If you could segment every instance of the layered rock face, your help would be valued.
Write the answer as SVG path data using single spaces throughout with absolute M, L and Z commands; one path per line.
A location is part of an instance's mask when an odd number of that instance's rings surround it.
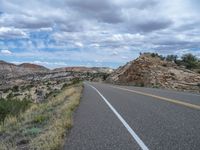
M 200 92 L 200 74 L 198 74 L 192 71 L 185 69 L 184 67 L 178 66 L 174 63 L 161 60 L 159 57 L 153 57 L 149 54 L 144 54 L 135 60 L 128 63 L 124 66 L 119 68 L 115 71 L 107 78 L 107 82 L 122 84 L 128 84 L 142 86 L 151 87 L 172 88 L 170 89 L 186 90 Z

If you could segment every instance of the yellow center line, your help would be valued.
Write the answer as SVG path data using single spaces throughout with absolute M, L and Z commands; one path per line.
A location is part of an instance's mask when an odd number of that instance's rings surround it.
M 179 101 L 181 100 L 172 99 L 168 98 L 155 95 L 147 93 L 146 93 L 139 91 L 132 90 L 124 88 L 113 86 L 111 87 L 119 89 L 126 91 L 127 91 L 138 94 L 147 96 L 162 100 L 176 104 L 188 107 L 194 109 L 200 110 L 200 106 L 198 105 L 193 104 L 185 102 Z

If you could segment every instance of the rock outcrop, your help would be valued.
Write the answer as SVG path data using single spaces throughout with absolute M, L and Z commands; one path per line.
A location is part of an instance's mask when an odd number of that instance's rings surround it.
M 200 74 L 194 72 L 186 69 L 184 67 L 178 66 L 175 63 L 161 60 L 159 57 L 152 57 L 151 54 L 144 54 L 135 60 L 128 63 L 124 66 L 120 67 L 115 71 L 107 78 L 107 82 L 119 84 L 125 84 L 150 87 L 157 87 L 174 89 L 181 90 L 186 90 L 191 91 L 200 92 Z

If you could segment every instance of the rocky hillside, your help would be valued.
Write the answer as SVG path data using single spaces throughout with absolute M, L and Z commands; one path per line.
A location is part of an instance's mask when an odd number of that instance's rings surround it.
M 194 72 L 189 70 L 185 69 L 185 67 L 177 66 L 175 63 L 161 60 L 160 57 L 154 57 L 153 58 L 151 54 L 144 54 L 137 58 L 136 60 L 132 61 L 121 67 L 120 67 L 115 71 L 107 78 L 107 82 L 121 84 L 125 84 L 141 86 L 152 87 L 170 88 L 171 89 L 184 90 L 200 92 L 200 74 Z
M 43 72 L 48 71 L 48 69 L 42 66 L 32 64 L 24 63 L 26 64 L 17 65 L 3 61 L 0 61 L 0 79 L 11 78 L 20 76 L 28 74 L 31 74 L 37 72 Z
M 91 67 L 93 68 L 85 67 L 69 67 L 57 68 L 53 70 L 49 70 L 49 69 L 39 65 L 29 63 L 25 63 L 18 65 L 17 65 L 3 61 L 0 60 L 0 80 L 7 78 L 15 78 L 21 76 L 28 75 L 26 74 L 44 73 L 52 73 L 54 74 L 56 72 L 71 72 L 88 73 L 104 73 L 109 74 L 113 72 L 113 69 L 105 67 Z
M 88 73 L 86 72 L 93 73 L 108 73 L 108 74 L 113 72 L 113 69 L 105 67 L 90 67 L 92 68 L 86 67 L 65 67 L 63 68 L 57 68 L 52 71 L 54 71 L 58 72 L 63 71 L 73 72 L 77 72 Z
M 45 67 L 40 65 L 39 65 L 28 63 L 22 63 L 24 64 L 20 64 L 19 67 L 26 69 L 28 69 L 34 72 L 41 72 L 48 71 L 50 70 Z
M 15 86 L 19 86 L 33 84 L 35 83 L 38 84 L 38 82 L 61 81 L 70 81 L 74 79 L 84 80 L 93 81 L 102 81 L 106 79 L 106 78 L 109 74 L 113 70 L 109 68 L 93 67 L 95 68 L 81 67 L 70 67 L 60 68 L 52 70 L 50 70 L 42 66 L 28 63 L 24 63 L 19 65 L 17 65 L 3 61 L 0 61 L 0 98 L 1 96 L 1 90 L 4 91 L 11 89 Z

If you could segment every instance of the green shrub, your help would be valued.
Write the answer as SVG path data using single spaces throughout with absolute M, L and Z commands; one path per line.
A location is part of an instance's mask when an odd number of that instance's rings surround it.
M 34 128 L 26 129 L 23 133 L 23 134 L 28 135 L 36 135 L 40 133 L 41 131 L 41 129 L 40 128 L 32 127 Z
M 162 64 L 163 67 L 167 67 L 167 64 Z
M 185 65 L 187 69 L 193 69 L 198 68 L 198 61 L 197 57 L 189 53 L 187 54 L 186 54 L 181 57 L 182 59 L 183 64 Z
M 63 85 L 61 89 L 62 90 L 70 85 L 67 83 L 66 83 L 64 84 Z
M 39 116 L 35 116 L 33 120 L 34 123 L 41 123 L 45 121 L 46 120 L 46 116 L 42 115 L 37 115 Z
M 151 53 L 151 57 L 158 57 L 159 56 L 158 53 Z
M 10 100 L 14 97 L 13 93 L 12 92 L 7 95 L 7 99 Z
M 18 92 L 19 90 L 19 86 L 15 85 L 12 89 L 13 92 Z
M 9 92 L 10 89 L 8 87 L 7 89 L 3 89 L 3 93 L 5 93 Z
M 76 84 L 80 83 L 81 80 L 79 78 L 75 78 L 72 80 L 72 84 Z
M 144 83 L 140 83 L 140 87 L 144 87 L 146 85 Z
M 199 83 L 197 85 L 200 89 L 200 83 Z
M 0 122 L 3 122 L 8 115 L 14 116 L 18 116 L 19 114 L 20 113 L 25 111 L 30 105 L 30 101 L 26 100 L 21 101 L 17 99 L 10 99 L 6 100 L 4 99 L 0 99 Z
M 156 84 L 157 85 L 153 85 L 152 88 L 160 88 L 160 85 Z
M 177 55 L 168 55 L 166 58 L 167 61 L 176 62 L 178 57 Z

